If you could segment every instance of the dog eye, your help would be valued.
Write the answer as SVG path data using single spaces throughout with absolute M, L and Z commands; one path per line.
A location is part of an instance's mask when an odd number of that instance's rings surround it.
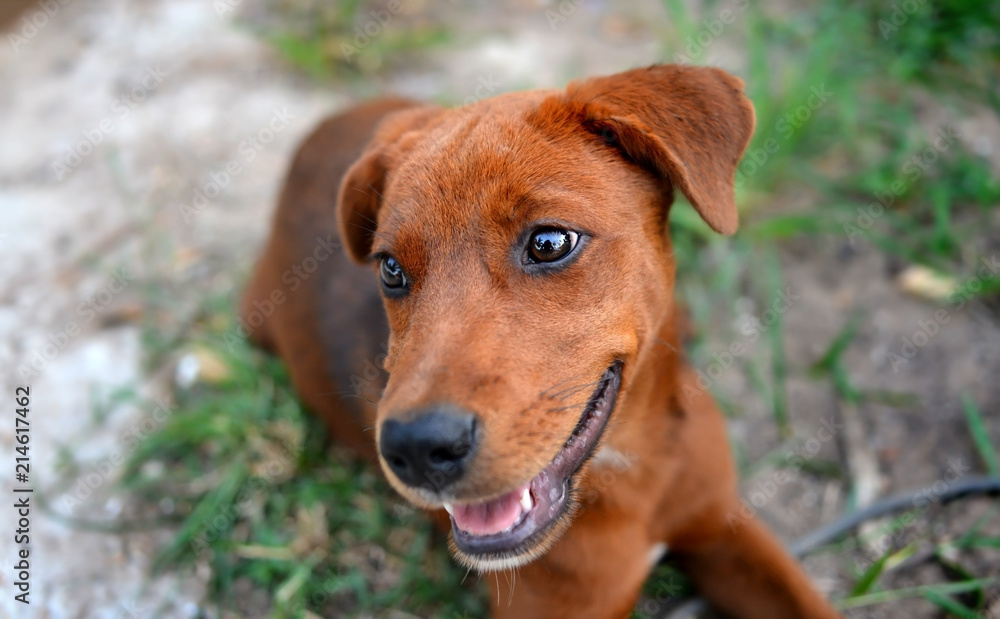
M 380 276 L 382 284 L 385 288 L 395 290 L 403 288 L 407 285 L 407 280 L 404 272 L 401 266 L 395 258 L 388 256 L 383 256 L 380 262 Z
M 579 237 L 578 233 L 562 229 L 546 228 L 535 231 L 530 237 L 527 249 L 527 260 L 532 263 L 549 263 L 558 261 L 570 254 L 577 244 Z

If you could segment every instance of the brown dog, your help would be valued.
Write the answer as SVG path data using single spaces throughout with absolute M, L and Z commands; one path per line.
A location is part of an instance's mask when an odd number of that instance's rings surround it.
M 675 268 L 666 223 L 676 187 L 715 231 L 730 235 L 738 225 L 733 193 L 734 170 L 752 134 L 755 115 L 739 80 L 717 69 L 664 65 L 574 83 L 566 89 L 507 94 L 452 110 L 403 100 L 384 100 L 359 107 L 324 122 L 300 148 L 286 182 L 269 243 L 243 300 L 242 312 L 257 342 L 278 352 L 288 363 L 295 387 L 307 406 L 324 417 L 337 440 L 378 459 L 391 484 L 415 505 L 451 513 L 451 548 L 457 560 L 480 571 L 518 569 L 516 576 L 495 579 L 494 617 L 627 617 L 650 570 L 666 547 L 712 603 L 736 617 L 837 617 L 774 538 L 755 520 L 732 525 L 740 507 L 723 418 L 680 355 L 673 289 Z M 351 261 L 373 267 L 362 270 L 328 249 L 340 237 Z M 255 308 L 270 298 L 276 307 L 262 325 Z M 390 376 L 384 386 L 374 364 L 383 359 Z

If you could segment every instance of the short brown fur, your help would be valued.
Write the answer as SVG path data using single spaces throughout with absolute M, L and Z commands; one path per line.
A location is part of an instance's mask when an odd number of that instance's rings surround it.
M 288 296 L 251 335 L 286 359 L 296 388 L 306 405 L 325 419 L 334 437 L 367 457 L 376 453 L 377 433 L 385 419 L 404 419 L 418 408 L 444 401 L 477 413 L 484 435 L 471 470 L 444 494 L 419 492 L 397 480 L 380 457 L 389 481 L 413 504 L 439 511 L 443 500 L 470 501 L 495 497 L 533 478 L 562 449 L 601 373 L 617 360 L 623 364 L 620 398 L 599 445 L 604 454 L 625 454 L 631 466 L 613 471 L 613 483 L 607 483 L 608 463 L 595 458 L 575 474 L 576 508 L 523 558 L 516 574 L 495 578 L 494 617 L 628 617 L 651 566 L 650 549 L 663 543 L 714 605 L 736 617 L 837 617 L 799 567 L 758 522 L 731 523 L 740 506 L 723 418 L 679 352 L 672 252 L 665 224 L 676 187 L 713 229 L 729 235 L 738 225 L 732 185 L 735 168 L 752 134 L 755 115 L 738 79 L 716 69 L 664 65 L 573 83 L 565 90 L 507 94 L 452 110 L 396 99 L 362 105 L 323 123 L 300 148 L 287 179 L 269 242 L 241 304 L 245 321 L 277 289 Z M 520 270 L 512 250 L 521 234 L 539 222 L 558 222 L 582 231 L 589 237 L 569 267 L 539 277 Z M 403 265 L 412 284 L 406 297 L 380 300 L 377 276 L 337 255 L 322 259 L 316 272 L 290 291 L 286 272 L 316 252 L 317 238 L 342 239 L 348 257 L 362 264 L 371 253 L 390 253 Z M 365 369 L 383 357 L 389 380 Z

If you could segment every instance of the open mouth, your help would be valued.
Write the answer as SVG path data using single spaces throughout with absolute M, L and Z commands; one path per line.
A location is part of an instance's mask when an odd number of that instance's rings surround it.
M 465 560 L 479 569 L 497 569 L 521 563 L 517 558 L 531 552 L 549 533 L 570 509 L 574 476 L 593 452 L 614 409 L 621 384 L 622 362 L 615 362 L 605 373 L 585 408 L 577 425 L 561 450 L 547 466 L 531 481 L 499 497 L 478 503 L 444 506 L 451 516 L 453 543 Z

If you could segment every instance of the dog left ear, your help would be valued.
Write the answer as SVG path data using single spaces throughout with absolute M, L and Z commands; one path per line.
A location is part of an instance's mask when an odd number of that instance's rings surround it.
M 419 138 L 419 130 L 442 112 L 442 108 L 435 106 L 417 106 L 390 114 L 382 121 L 375 135 L 361 156 L 347 171 L 341 183 L 336 207 L 340 234 L 349 257 L 357 263 L 363 263 L 371 251 L 376 231 L 378 213 L 384 202 L 383 196 L 387 177 L 394 165 L 394 161 Z
M 580 106 L 585 128 L 616 147 L 628 158 L 658 176 L 667 179 L 682 192 L 707 223 L 717 232 L 730 235 L 737 230 L 738 216 L 734 194 L 734 178 L 737 165 L 748 144 L 755 125 L 755 115 L 752 103 L 745 97 L 741 80 L 719 69 L 678 65 L 659 65 L 573 83 L 567 88 L 567 102 L 574 107 Z

